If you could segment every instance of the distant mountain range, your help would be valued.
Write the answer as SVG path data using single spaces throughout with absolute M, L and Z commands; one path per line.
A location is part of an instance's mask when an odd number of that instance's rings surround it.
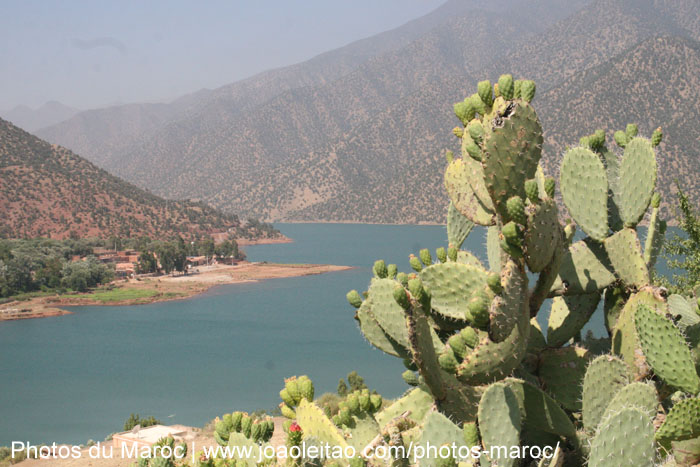
M 432 13 L 400 27 L 290 67 L 273 70 L 218 89 L 189 95 L 169 104 L 136 104 L 80 113 L 61 123 L 38 131 L 43 138 L 70 148 L 105 168 L 165 197 L 198 199 L 222 209 L 272 220 L 316 220 L 413 223 L 443 221 L 446 197 L 442 185 L 443 149 L 457 147 L 450 130 L 459 122 L 452 116 L 451 104 L 474 92 L 478 80 L 495 79 L 503 72 L 538 81 L 535 103 L 546 132 L 544 167 L 556 176 L 561 150 L 602 126 L 611 132 L 635 121 L 644 135 L 661 125 L 666 135 L 662 144 L 660 190 L 670 203 L 673 181 L 676 177 L 695 202 L 700 201 L 699 158 L 695 148 L 700 137 L 700 82 L 700 3 L 694 0 L 503 0 L 495 2 L 451 0 Z
M 72 117 L 80 112 L 80 109 L 73 108 L 56 101 L 50 101 L 35 109 L 29 107 L 24 105 L 20 105 L 10 110 L 0 112 L 1 117 L 28 131 L 33 131 L 59 123 Z
M 258 239 L 279 234 L 268 226 L 256 223 L 244 224 L 235 215 L 225 214 L 201 203 L 185 201 L 167 201 L 113 176 L 66 149 L 43 141 L 8 122 L 0 118 L 0 211 L 2 215 L 0 226 L 0 237 L 32 237 L 41 236 L 61 239 L 66 237 L 149 236 L 153 238 L 171 238 L 178 234 L 189 239 L 227 231 L 238 238 Z

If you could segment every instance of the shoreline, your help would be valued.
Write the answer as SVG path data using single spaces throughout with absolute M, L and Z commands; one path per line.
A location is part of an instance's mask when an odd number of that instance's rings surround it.
M 234 266 L 216 265 L 199 267 L 197 272 L 186 275 L 167 275 L 114 282 L 105 287 L 79 294 L 41 296 L 22 301 L 15 301 L 0 305 L 0 321 L 7 321 L 44 318 L 64 315 L 74 313 L 63 308 L 70 306 L 121 306 L 140 305 L 187 299 L 201 294 L 219 285 L 250 283 L 270 279 L 306 276 L 355 269 L 350 266 L 325 265 L 321 264 L 302 264 L 252 263 L 244 261 Z

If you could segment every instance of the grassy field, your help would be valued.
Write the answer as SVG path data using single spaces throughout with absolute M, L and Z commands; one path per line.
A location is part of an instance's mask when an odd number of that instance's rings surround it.
M 81 299 L 96 300 L 105 303 L 119 301 L 134 300 L 152 297 L 161 293 L 157 290 L 137 288 L 115 288 L 111 290 L 101 290 L 88 294 L 84 294 L 80 296 Z

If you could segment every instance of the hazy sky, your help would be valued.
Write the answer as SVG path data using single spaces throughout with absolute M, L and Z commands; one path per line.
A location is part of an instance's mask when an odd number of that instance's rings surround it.
M 286 0 L 174 1 L 0 0 L 0 109 L 9 109 L 19 104 L 36 107 L 51 99 L 83 109 L 118 103 L 168 100 L 205 87 L 212 88 L 229 83 L 267 69 L 299 62 L 320 53 L 395 27 L 429 12 L 445 0 Z

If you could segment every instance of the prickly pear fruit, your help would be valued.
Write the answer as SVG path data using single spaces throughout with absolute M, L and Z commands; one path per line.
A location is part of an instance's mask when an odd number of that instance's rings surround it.
M 530 80 L 523 80 L 521 86 L 521 98 L 529 103 L 534 99 L 536 91 L 536 86 L 534 81 Z
M 314 387 L 312 382 L 308 376 L 304 375 L 298 379 L 298 384 L 301 395 L 301 397 L 312 403 L 314 396 Z
M 447 251 L 448 257 L 451 261 L 457 261 L 458 253 L 458 249 L 453 246 L 449 246 Z
M 252 418 L 246 414 L 242 416 L 241 425 L 241 433 L 245 435 L 243 436 L 250 437 L 251 433 L 252 423 Z
M 371 408 L 370 394 L 369 394 L 368 390 L 362 390 L 359 395 L 358 398 L 360 409 L 365 412 L 368 412 Z
M 619 130 L 614 133 L 613 137 L 617 145 L 623 148 L 625 148 L 628 142 L 628 138 L 625 132 L 621 130 Z
M 370 397 L 370 402 L 371 410 L 372 412 L 376 412 L 381 408 L 382 404 L 382 399 L 381 395 L 377 394 L 371 394 Z
M 475 326 L 483 329 L 489 324 L 489 306 L 490 302 L 484 293 L 478 293 L 468 301 L 468 308 Z
M 292 407 L 296 406 L 296 402 L 291 396 L 285 387 L 279 393 L 280 397 L 283 401 L 286 404 L 290 407 Z
M 410 300 L 404 287 L 397 285 L 394 289 L 393 294 L 394 300 L 405 310 L 410 307 Z
M 346 297 L 350 305 L 354 307 L 355 308 L 359 308 L 362 304 L 362 299 L 360 295 L 357 291 L 358 290 L 351 290 L 351 291 L 347 293 Z
M 409 370 L 406 370 L 406 371 L 402 373 L 402 377 L 406 383 L 410 386 L 416 386 L 420 383 L 419 382 L 418 378 L 414 372 Z
M 530 179 L 525 182 L 525 192 L 528 199 L 532 204 L 536 204 L 540 202 L 538 182 L 534 179 Z
M 452 350 L 447 346 L 444 351 L 440 355 L 438 359 L 438 363 L 443 370 L 449 373 L 456 373 L 456 369 L 459 363 L 456 358 Z
M 283 403 L 279 405 L 282 415 L 290 419 L 294 419 L 296 418 L 296 414 L 294 410 L 290 408 L 287 404 Z M 236 431 L 240 431 L 240 428 L 239 430 Z
M 626 126 L 625 133 L 629 141 L 630 140 L 638 135 L 638 128 L 636 124 L 631 123 Z
M 545 192 L 549 198 L 554 198 L 554 196 L 556 184 L 554 177 L 548 176 L 545 179 L 544 184 Z
M 419 259 L 413 255 L 411 254 L 409 257 L 409 263 L 412 268 L 413 269 L 417 272 L 421 271 L 423 267 Z
M 465 127 L 471 119 L 468 116 L 469 107 L 467 103 L 462 101 L 463 102 L 458 102 L 454 104 L 453 108 L 456 116 L 463 124 Z
M 520 232 L 518 226 L 512 221 L 504 225 L 502 229 L 502 232 L 507 243 L 511 245 L 520 245 L 521 243 Z
M 446 150 L 445 155 L 447 163 L 448 164 L 452 163 L 454 159 L 454 155 L 453 151 L 449 150 Z
M 388 271 L 385 263 L 384 260 L 377 260 L 374 264 L 373 270 L 376 277 L 381 278 L 386 278 L 388 275 Z
M 661 127 L 658 127 L 652 134 L 651 141 L 653 146 L 658 146 L 662 140 L 663 136 L 663 133 Z
M 438 259 L 441 263 L 445 263 L 447 260 L 447 252 L 444 247 L 440 247 L 436 249 L 436 255 Z
M 498 83 L 495 83 L 493 87 L 494 91 L 494 94 L 496 98 L 501 97 L 501 93 L 500 92 Z
M 262 435 L 262 425 L 258 422 L 257 421 L 251 425 L 251 433 L 250 438 L 255 442 L 259 441 Z
M 346 408 L 339 411 L 338 414 L 339 421 L 341 425 L 350 425 L 352 422 L 350 410 Z
M 350 394 L 349 394 L 346 399 L 347 406 L 352 413 L 359 413 L 360 409 L 360 405 L 358 395 L 359 394 L 355 392 Z
M 432 265 L 432 257 L 430 251 L 426 248 L 419 250 L 419 256 L 421 260 L 425 266 L 429 266 Z
M 500 275 L 494 272 L 489 272 L 487 276 L 487 284 L 490 289 L 497 295 L 501 293 L 503 289 L 501 282 Z
M 591 147 L 591 143 L 590 138 L 589 136 L 583 136 L 585 137 L 581 137 L 579 143 L 580 146 L 585 148 L 589 148 Z
M 501 248 L 509 255 L 514 258 L 520 258 L 524 255 L 521 247 L 517 245 L 513 245 L 509 243 L 504 239 L 500 243 Z
M 504 74 L 499 77 L 498 84 L 500 93 L 505 100 L 512 100 L 514 95 L 514 83 L 512 75 L 508 74 Z
M 405 287 L 407 286 L 408 282 L 408 275 L 405 273 L 401 272 L 397 274 L 396 279 L 397 281 Z
M 467 128 L 470 136 L 478 145 L 482 142 L 484 135 L 484 130 L 483 126 L 479 120 L 474 120 L 469 123 Z
M 231 414 L 231 430 L 239 432 L 241 427 L 241 422 L 243 414 L 242 412 L 236 411 Z
M 605 130 L 599 129 L 592 135 L 589 138 L 590 147 L 594 150 L 600 150 L 605 144 Z
M 387 270 L 388 278 L 392 279 L 395 278 L 398 271 L 397 265 L 395 264 L 390 264 L 387 266 Z
M 300 402 L 301 398 L 301 392 L 296 377 L 292 377 L 285 380 L 285 388 L 288 392 L 289 396 L 291 397 L 294 402 L 294 407 Z
M 460 331 L 460 336 L 461 334 L 463 340 L 467 346 L 473 349 L 479 342 L 479 337 L 476 331 L 471 326 L 467 326 Z
M 508 213 L 511 219 L 519 224 L 524 225 L 526 224 L 527 220 L 525 213 L 525 206 L 524 202 L 522 198 L 518 196 L 513 196 L 507 200 L 506 204 Z
M 408 284 L 408 289 L 411 294 L 416 300 L 421 301 L 425 298 L 425 291 L 423 287 L 422 282 L 417 278 L 413 279 L 409 279 Z
M 652 195 L 651 204 L 653 208 L 659 208 L 661 200 L 661 197 L 659 193 L 657 192 L 656 192 Z
M 514 99 L 518 99 L 521 98 L 521 92 L 522 80 L 515 80 L 514 85 Z
M 493 99 L 491 83 L 489 80 L 485 80 L 478 83 L 477 89 L 478 95 L 483 103 L 487 106 L 491 106 L 493 102 Z
M 482 152 L 480 147 L 472 140 L 473 141 L 469 141 L 465 146 L 465 149 L 470 157 L 475 160 L 480 162 L 482 159 Z
M 485 115 L 487 112 L 487 106 L 482 100 L 478 94 L 474 94 L 468 98 L 471 104 L 479 115 Z
M 456 128 L 453 128 L 452 132 L 456 137 L 461 139 L 463 137 L 464 133 L 464 129 L 459 127 L 454 127 Z M 451 159 L 447 161 L 449 163 L 448 164 L 452 162 L 452 160 Z M 454 158 L 454 154 L 452 154 L 452 159 Z
M 466 344 L 460 333 L 456 333 L 448 339 L 448 343 L 455 355 L 459 360 L 463 360 L 467 349 Z
M 402 360 L 403 363 L 405 368 L 412 371 L 416 371 L 418 370 L 417 366 L 413 360 L 407 358 Z

